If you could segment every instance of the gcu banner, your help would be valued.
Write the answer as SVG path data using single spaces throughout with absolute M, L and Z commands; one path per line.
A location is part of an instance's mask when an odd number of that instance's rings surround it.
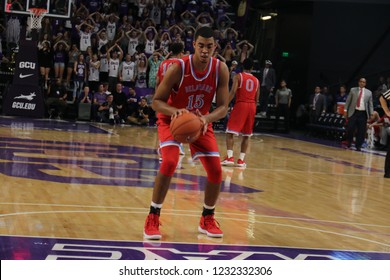
M 12 84 L 8 89 L 7 95 L 4 103 L 3 110 L 6 115 L 29 116 L 30 117 L 44 117 L 44 102 L 40 86 L 28 86 L 18 85 Z
M 44 103 L 42 91 L 39 85 L 39 70 L 37 48 L 37 42 L 33 40 L 20 40 L 19 52 L 16 58 L 15 71 L 12 85 L 8 89 L 3 106 L 4 113 L 8 115 L 14 115 L 36 117 L 44 117 Z

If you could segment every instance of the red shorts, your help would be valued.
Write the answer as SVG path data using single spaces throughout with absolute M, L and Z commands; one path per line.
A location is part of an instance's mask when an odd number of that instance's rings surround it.
M 207 156 L 212 157 L 218 157 L 220 156 L 218 147 L 216 139 L 211 125 L 213 124 L 209 123 L 207 131 L 205 135 L 201 135 L 195 142 L 189 144 L 192 158 L 195 159 L 199 157 L 203 157 Z M 164 120 L 158 120 L 157 124 L 158 126 L 158 135 L 160 143 L 160 148 L 171 145 L 178 146 L 181 144 L 174 139 L 170 131 L 170 123 Z
M 226 132 L 238 135 L 241 133 L 244 136 L 251 136 L 253 132 L 253 129 L 256 112 L 256 103 L 239 102 L 235 104 L 228 120 Z

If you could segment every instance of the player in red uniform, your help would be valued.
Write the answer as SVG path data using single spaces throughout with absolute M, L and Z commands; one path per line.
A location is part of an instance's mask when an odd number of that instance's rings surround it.
M 171 52 L 166 56 L 170 58 L 168 58 L 161 62 L 158 69 L 156 80 L 156 90 L 166 73 L 166 72 L 171 65 L 175 63 L 180 63 L 178 60 L 182 58 L 184 49 L 184 45 L 181 43 L 172 43 L 169 48 Z M 185 155 L 183 144 L 180 144 L 180 155 Z M 157 151 L 160 157 L 160 161 L 162 161 L 160 148 L 158 148 Z M 181 166 L 181 163 L 179 161 L 178 166 Z
M 217 143 L 212 127 L 212 122 L 222 118 L 226 115 L 228 106 L 228 84 L 229 74 L 226 64 L 212 57 L 216 45 L 212 29 L 208 27 L 201 27 L 196 31 L 193 44 L 195 53 L 180 60 L 178 64 L 172 64 L 168 69 L 164 78 L 158 87 L 154 97 L 152 107 L 158 114 L 158 132 L 163 160 L 155 180 L 150 211 L 144 226 L 144 238 L 149 239 L 160 239 L 159 221 L 160 211 L 166 195 L 179 158 L 179 143 L 174 140 L 169 128 L 171 120 L 188 111 L 196 113 L 200 117 L 203 124 L 203 134 L 194 142 L 189 145 L 193 159 L 199 158 L 207 173 L 207 183 L 205 187 L 204 206 L 198 229 L 200 232 L 212 237 L 222 237 L 223 233 L 214 218 L 214 210 L 219 195 L 222 178 L 222 174 Z M 215 94 L 217 106 L 210 114 L 209 112 Z
M 178 59 L 182 59 L 184 47 L 182 43 L 174 43 L 170 45 L 170 51 L 169 58 L 168 58 L 161 62 L 158 69 L 156 80 L 156 89 L 162 80 L 166 73 L 166 72 L 171 65 L 175 63 L 179 63 Z
M 227 125 L 226 134 L 227 156 L 222 162 L 222 165 L 234 165 L 233 149 L 234 145 L 234 137 L 232 136 L 242 134 L 241 149 L 240 155 L 237 161 L 237 166 L 242 167 L 246 167 L 246 164 L 244 160 L 246 151 L 249 143 L 249 138 L 252 134 L 256 111 L 256 105 L 259 101 L 260 91 L 259 80 L 251 74 L 253 67 L 253 60 L 248 58 L 243 61 L 243 72 L 236 75 L 234 77 L 229 99 L 230 101 L 236 96 L 235 104 L 230 115 Z

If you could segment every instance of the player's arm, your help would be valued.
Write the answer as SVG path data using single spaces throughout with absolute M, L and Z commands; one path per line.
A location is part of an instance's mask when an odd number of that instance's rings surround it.
M 256 97 L 255 101 L 257 105 L 259 103 L 260 93 L 260 85 L 258 80 L 257 79 L 258 84 L 257 88 Z
M 185 109 L 179 109 L 171 106 L 167 104 L 172 88 L 179 84 L 181 79 L 182 74 L 181 65 L 177 64 L 172 64 L 168 69 L 164 77 L 161 82 L 158 86 L 155 94 L 153 98 L 152 107 L 154 111 L 170 116 L 179 115 L 188 110 Z
M 382 108 L 387 116 L 390 117 L 390 112 L 389 108 L 387 104 L 387 102 L 383 96 L 380 96 L 379 100 Z
M 206 121 L 205 125 L 207 125 L 207 123 L 213 122 L 225 117 L 227 113 L 228 109 L 229 99 L 229 91 L 228 86 L 229 76 L 229 72 L 227 67 L 225 63 L 220 63 L 219 81 L 217 86 L 216 95 L 216 108 L 209 114 L 202 116 L 202 118 Z
M 239 80 L 239 75 L 235 75 L 233 78 L 233 83 L 232 87 L 230 91 L 229 98 L 229 103 L 228 101 L 229 105 L 231 101 L 232 101 L 235 96 L 236 92 L 238 88 L 239 82 L 240 78 Z

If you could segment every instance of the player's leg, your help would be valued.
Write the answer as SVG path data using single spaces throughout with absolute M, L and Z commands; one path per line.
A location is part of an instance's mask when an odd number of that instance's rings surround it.
M 236 103 L 238 104 L 235 104 L 231 113 L 227 124 L 226 135 L 227 157 L 226 155 L 225 159 L 220 163 L 225 166 L 234 165 L 234 158 L 233 154 L 234 142 L 234 135 L 239 135 L 240 132 L 242 128 L 242 123 L 240 115 L 244 112 L 241 108 L 242 104 L 240 103 Z
M 220 163 L 225 166 L 234 165 L 233 146 L 234 148 L 234 134 L 229 132 L 226 132 L 226 140 L 227 154 L 223 161 Z
M 161 234 L 159 228 L 159 219 L 162 206 L 170 185 L 171 180 L 179 160 L 179 143 L 174 141 L 169 129 L 169 124 L 164 123 L 160 123 L 158 129 L 160 143 L 160 151 L 162 158 L 162 160 L 159 171 L 155 179 L 150 210 L 145 222 L 144 231 L 144 237 L 147 239 L 161 239 Z
M 246 119 L 244 120 L 244 124 L 242 128 L 242 135 L 241 148 L 239 158 L 237 161 L 237 166 L 242 167 L 246 167 L 246 165 L 245 161 L 244 161 L 247 149 L 248 149 L 249 141 L 250 136 L 252 136 L 255 117 L 256 111 L 256 105 L 254 104 L 247 103 L 246 106 L 245 110 L 246 114 Z
M 207 182 L 205 187 L 204 202 L 202 214 L 198 228 L 199 232 L 206 234 L 211 237 L 222 237 L 223 233 L 219 226 L 218 222 L 214 218 L 215 207 L 219 196 L 222 179 L 222 172 L 219 155 L 218 148 L 215 137 L 210 126 L 205 136 L 203 134 L 198 140 L 190 145 L 192 155 L 197 155 L 201 162 L 207 174 Z

